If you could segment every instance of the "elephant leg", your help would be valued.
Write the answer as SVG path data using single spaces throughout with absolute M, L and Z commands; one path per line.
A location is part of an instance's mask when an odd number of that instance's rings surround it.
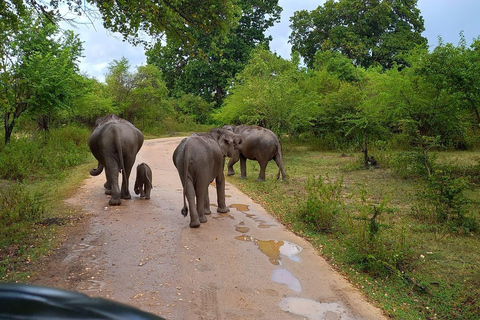
M 104 188 L 106 189 L 105 192 L 105 194 L 110 195 L 111 195 L 111 187 L 109 183 L 108 182 L 107 180 L 104 184 Z
M 132 165 L 127 164 L 125 168 L 125 173 L 121 175 L 123 176 L 122 180 L 121 193 L 121 198 L 124 199 L 131 199 L 131 195 L 130 195 L 128 183 L 130 174 L 131 172 Z
M 185 192 L 187 199 L 189 207 L 190 215 L 190 227 L 192 228 L 196 228 L 200 226 L 200 222 L 196 204 L 195 203 L 195 188 L 193 183 L 194 182 L 189 179 L 187 179 L 185 186 L 186 189 Z
M 107 177 L 107 184 L 111 186 L 110 192 L 111 196 L 109 203 L 111 205 L 120 205 L 121 203 L 120 191 L 118 181 L 118 167 L 115 163 L 115 165 L 108 166 L 105 168 L 105 172 Z M 108 189 L 104 192 L 107 194 Z
M 259 175 L 258 176 L 257 181 L 265 181 L 266 169 L 268 161 L 259 161 L 260 169 Z
M 222 170 L 222 172 L 216 177 L 216 181 L 217 201 L 218 206 L 217 208 L 217 212 L 222 213 L 226 213 L 230 211 L 228 207 L 226 206 L 225 197 L 225 177 Z
M 239 161 L 239 153 L 237 150 L 232 157 L 229 160 L 227 167 L 228 170 L 227 173 L 228 176 L 235 175 L 235 171 L 233 167 L 235 163 Z
M 246 157 L 244 155 L 240 154 L 240 161 L 241 177 L 242 179 L 246 179 L 247 178 L 246 167 Z
M 205 215 L 210 215 L 211 213 L 210 206 L 210 202 L 209 198 L 208 187 L 206 193 L 205 191 L 204 202 L 204 211 Z
M 195 192 L 196 190 L 196 200 L 198 216 L 200 222 L 203 223 L 207 222 L 207 219 L 205 215 L 205 201 L 207 197 L 208 199 L 208 182 L 205 187 L 205 180 L 203 184 L 202 182 L 197 182 Z
M 146 184 L 145 187 L 145 199 L 150 199 L 150 195 L 152 187 L 151 186 Z

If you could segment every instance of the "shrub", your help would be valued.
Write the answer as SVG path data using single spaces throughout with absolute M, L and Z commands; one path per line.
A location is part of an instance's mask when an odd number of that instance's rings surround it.
M 298 212 L 298 218 L 305 223 L 313 230 L 319 232 L 329 233 L 334 230 L 338 216 L 342 208 L 342 203 L 340 199 L 340 194 L 342 189 L 343 179 L 332 181 L 327 178 L 325 182 L 320 176 L 317 180 L 315 177 L 311 177 L 306 181 L 307 198 Z

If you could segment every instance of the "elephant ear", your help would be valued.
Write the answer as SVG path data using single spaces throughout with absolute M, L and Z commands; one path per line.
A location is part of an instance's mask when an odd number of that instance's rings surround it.
M 219 139 L 219 146 L 222 153 L 224 157 L 228 157 L 229 145 L 233 143 L 224 135 L 221 135 Z

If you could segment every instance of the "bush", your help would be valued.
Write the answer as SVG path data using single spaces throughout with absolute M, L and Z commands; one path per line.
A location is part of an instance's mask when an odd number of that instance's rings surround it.
M 29 136 L 27 135 L 18 135 L 0 150 L 0 179 L 13 180 L 21 181 L 27 179 L 31 179 L 36 175 L 51 175 L 56 176 L 63 174 L 64 170 L 68 168 L 79 164 L 85 161 L 89 153 L 88 140 L 90 133 L 88 129 L 72 126 L 52 130 L 46 136 L 40 135 Z
M 333 232 L 335 227 L 338 216 L 342 208 L 342 202 L 340 199 L 340 195 L 342 188 L 343 180 L 332 181 L 327 178 L 325 182 L 320 176 L 317 180 L 315 177 L 311 177 L 306 181 L 307 198 L 306 200 L 298 212 L 298 218 L 314 231 L 328 233 Z
M 22 184 L 8 184 L 0 187 L 0 243 L 2 247 L 10 245 L 15 239 L 19 238 L 21 234 L 28 234 L 35 223 L 41 221 L 45 216 L 45 211 L 38 197 L 27 192 Z

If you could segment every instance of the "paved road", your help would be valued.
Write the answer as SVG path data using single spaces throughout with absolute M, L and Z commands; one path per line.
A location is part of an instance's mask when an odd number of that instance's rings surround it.
M 333 270 L 315 251 L 309 243 L 289 231 L 261 207 L 228 182 L 226 186 L 227 202 L 231 209 L 228 214 L 217 214 L 215 208 L 216 200 L 215 185 L 209 187 L 213 215 L 198 229 L 189 229 L 189 217 L 185 218 L 179 213 L 183 204 L 181 183 L 171 157 L 181 138 L 167 138 L 146 141 L 137 158 L 137 163 L 146 162 L 152 167 L 154 187 L 151 200 L 139 199 L 133 192 L 134 172 L 130 182 L 133 200 L 124 200 L 119 207 L 108 206 L 108 196 L 103 194 L 104 175 L 88 178 L 75 197 L 66 201 L 85 212 L 84 218 L 70 232 L 65 242 L 42 268 L 34 283 L 69 289 L 126 303 L 169 319 L 345 319 L 385 319 L 382 312 L 365 301 L 358 291 Z

